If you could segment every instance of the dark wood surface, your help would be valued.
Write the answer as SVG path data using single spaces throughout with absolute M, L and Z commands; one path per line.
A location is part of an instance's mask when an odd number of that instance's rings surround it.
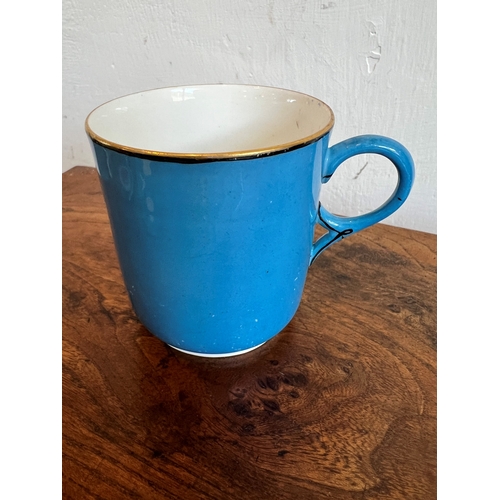
M 137 321 L 127 296 L 118 264 L 96 170 L 78 167 L 63 174 L 63 497 L 69 499 L 322 499 L 436 499 L 436 236 L 379 224 L 332 246 L 321 255 L 309 271 L 303 298 L 296 316 L 283 332 L 256 351 L 238 357 L 215 360 L 196 358 L 174 351 L 152 335 Z

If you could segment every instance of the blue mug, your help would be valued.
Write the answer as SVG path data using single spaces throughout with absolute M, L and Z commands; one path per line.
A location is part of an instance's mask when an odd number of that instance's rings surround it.
M 87 118 L 85 126 L 92 145 L 124 281 L 136 316 L 150 332 L 174 348 L 193 355 L 219 357 L 240 354 L 258 347 L 279 333 L 291 320 L 299 306 L 309 266 L 330 245 L 382 220 L 398 209 L 409 195 L 414 179 L 413 160 L 405 147 L 390 138 L 372 135 L 358 136 L 328 147 L 335 116 L 329 106 L 314 97 L 288 90 L 260 86 L 215 84 L 175 87 L 150 90 L 115 99 L 96 108 Z M 342 217 L 329 213 L 319 202 L 321 184 L 328 181 L 340 164 L 352 156 L 365 153 L 379 154 L 389 159 L 396 167 L 399 181 L 393 194 L 385 204 L 370 213 L 355 217 Z M 314 243 L 313 239 L 316 223 L 328 231 Z

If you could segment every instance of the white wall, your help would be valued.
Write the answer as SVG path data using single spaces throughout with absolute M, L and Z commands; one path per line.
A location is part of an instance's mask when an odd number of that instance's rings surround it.
M 83 128 L 85 117 L 97 105 L 120 95 L 156 87 L 193 83 L 250 83 L 283 87 L 311 94 L 327 102 L 337 116 L 331 143 L 359 134 L 372 133 L 386 135 L 402 142 L 414 156 L 417 172 L 414 189 L 405 205 L 384 223 L 436 233 L 436 2 L 430 0 L 181 0 L 63 0 L 63 171 L 78 165 L 94 165 L 91 150 Z M 396 181 L 394 169 L 386 159 L 371 155 L 348 160 L 324 188 L 321 201 L 330 210 L 343 215 L 363 213 L 378 206 L 391 193 Z

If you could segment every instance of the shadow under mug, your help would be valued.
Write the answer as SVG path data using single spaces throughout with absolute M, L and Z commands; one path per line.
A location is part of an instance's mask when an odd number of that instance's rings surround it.
M 174 348 L 191 354 L 214 357 L 241 354 L 259 346 L 280 332 L 291 320 L 299 306 L 309 266 L 330 245 L 382 220 L 398 209 L 407 198 L 414 180 L 413 160 L 405 147 L 390 138 L 372 135 L 358 136 L 327 147 L 335 116 L 327 104 L 313 97 L 293 91 L 261 86 L 215 84 L 175 87 L 150 90 L 118 98 L 99 106 L 87 118 L 85 127 L 92 144 L 121 269 L 131 302 L 138 318 L 149 331 Z M 372 212 L 356 217 L 342 217 L 331 214 L 321 206 L 319 199 L 321 184 L 327 182 L 341 163 L 353 156 L 366 153 L 383 155 L 393 163 L 398 173 L 397 187 L 387 202 Z M 318 222 L 328 232 L 313 243 L 314 228 Z

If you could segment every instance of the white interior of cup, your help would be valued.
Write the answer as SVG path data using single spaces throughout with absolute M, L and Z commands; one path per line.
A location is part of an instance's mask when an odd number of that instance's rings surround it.
M 333 113 L 325 103 L 311 96 L 288 90 L 258 86 L 213 84 L 165 88 L 146 91 L 117 98 L 98 107 L 87 117 L 86 130 L 95 141 L 120 149 L 163 155 L 183 156 L 202 155 L 224 156 L 253 154 L 284 149 L 309 142 L 326 134 L 333 125 Z

